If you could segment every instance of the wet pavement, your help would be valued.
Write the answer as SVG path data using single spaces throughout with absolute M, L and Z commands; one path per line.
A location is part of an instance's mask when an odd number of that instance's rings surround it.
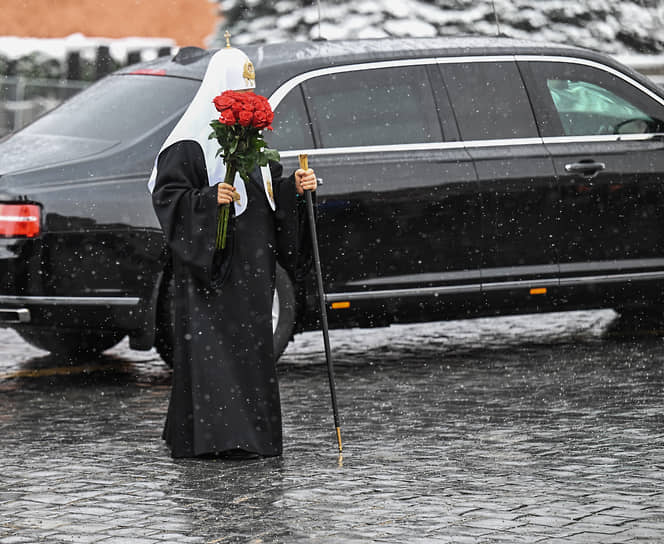
M 633 340 L 607 338 L 605 332 L 615 313 L 604 311 L 459 321 L 368 330 L 333 331 L 331 342 L 335 358 L 344 450 L 343 459 L 338 458 L 320 333 L 299 334 L 286 351 L 279 368 L 284 424 L 285 451 L 282 458 L 250 461 L 172 460 L 160 438 L 171 377 L 155 353 L 130 351 L 125 341 L 98 360 L 70 366 L 28 346 L 11 330 L 0 329 L 0 544 L 32 542 L 175 543 L 467 543 L 609 543 L 664 542 L 664 339 L 650 335 Z

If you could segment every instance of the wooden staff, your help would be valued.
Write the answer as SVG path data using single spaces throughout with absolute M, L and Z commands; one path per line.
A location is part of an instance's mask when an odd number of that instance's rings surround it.
M 317 282 L 320 306 L 321 318 L 330 389 L 333 412 L 339 451 L 340 455 L 342 452 L 342 444 L 338 411 L 336 397 L 336 389 L 333 364 L 331 354 L 329 338 L 329 331 L 326 308 L 326 298 L 324 292 L 320 258 L 317 237 L 315 218 L 311 191 L 307 190 L 305 192 L 312 242 L 315 270 Z M 308 170 L 308 156 L 305 154 L 299 154 L 300 169 Z

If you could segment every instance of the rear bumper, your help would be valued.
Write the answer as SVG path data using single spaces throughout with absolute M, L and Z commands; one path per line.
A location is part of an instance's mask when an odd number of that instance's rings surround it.
M 118 306 L 122 307 L 131 306 L 138 306 L 141 300 L 137 297 L 81 297 L 59 296 L 22 296 L 0 295 L 0 306 L 7 304 L 13 305 L 18 304 L 28 305 L 32 304 L 37 305 L 55 305 L 78 306 Z
M 0 323 L 12 326 L 29 326 L 53 328 L 96 329 L 132 330 L 142 328 L 146 308 L 144 301 L 137 297 L 94 297 L 84 296 L 80 297 L 62 296 L 30 296 L 0 295 Z

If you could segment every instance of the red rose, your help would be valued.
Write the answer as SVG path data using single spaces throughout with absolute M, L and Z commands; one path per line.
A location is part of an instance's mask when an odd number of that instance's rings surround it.
M 225 93 L 214 98 L 213 102 L 217 110 L 220 112 L 232 107 L 234 100 L 231 96 L 229 96 Z
M 264 104 L 260 97 L 256 95 L 255 94 L 252 100 L 252 103 L 254 110 L 264 109 Z
M 241 126 L 245 127 L 249 126 L 252 122 L 253 117 L 253 113 L 251 111 L 245 110 L 241 110 L 238 116 L 238 121 Z
M 241 93 L 237 93 L 233 91 L 227 91 L 233 99 L 232 109 L 235 115 L 237 115 L 242 108 L 243 96 L 242 98 Z
M 242 105 L 240 101 L 234 101 L 234 102 L 231 108 L 234 114 L 236 115 L 240 114 L 239 113 L 242 109 Z
M 266 111 L 258 110 L 253 113 L 253 125 L 257 128 L 261 129 L 266 127 L 269 123 L 268 121 Z
M 226 125 L 231 125 L 235 124 L 236 120 L 236 118 L 232 110 L 231 109 L 227 109 L 221 113 L 221 115 L 219 118 L 219 122 Z

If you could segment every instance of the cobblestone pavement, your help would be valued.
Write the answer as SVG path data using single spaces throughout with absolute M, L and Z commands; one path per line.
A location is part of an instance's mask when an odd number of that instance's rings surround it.
M 603 336 L 613 312 L 574 313 L 473 320 L 371 330 L 332 331 L 344 447 L 343 460 L 337 454 L 320 333 L 299 334 L 286 352 L 279 369 L 284 417 L 285 447 L 283 458 L 243 462 L 215 460 L 172 460 L 160 439 L 171 377 L 155 353 L 133 352 L 125 341 L 98 360 L 69 367 L 26 344 L 12 331 L 0 329 L 0 543 L 209 543 L 520 543 L 591 543 L 664 542 L 664 340 L 654 337 L 617 341 Z

